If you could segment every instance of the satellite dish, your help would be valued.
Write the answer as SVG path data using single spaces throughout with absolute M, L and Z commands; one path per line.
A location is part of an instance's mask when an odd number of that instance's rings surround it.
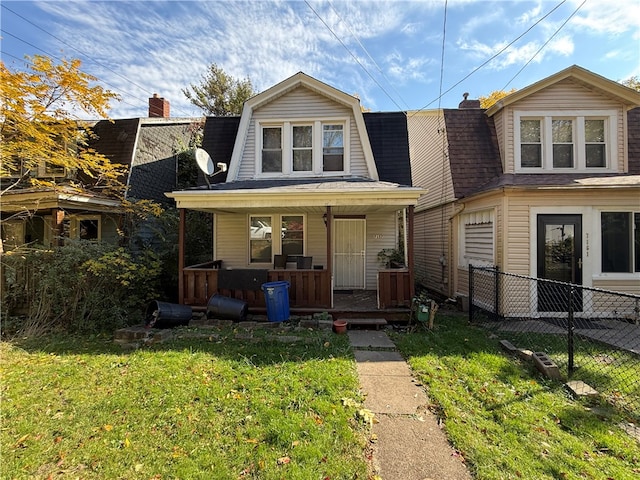
M 214 165 L 212 160 L 210 156 L 204 149 L 200 148 L 196 148 L 195 155 L 196 162 L 201 171 L 208 177 L 214 174 Z

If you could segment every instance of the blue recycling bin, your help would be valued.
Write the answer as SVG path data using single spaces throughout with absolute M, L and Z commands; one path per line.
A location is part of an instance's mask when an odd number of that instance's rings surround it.
M 270 282 L 262 284 L 262 289 L 264 293 L 265 297 L 267 312 L 267 317 L 270 322 L 280 322 L 288 320 L 290 316 L 289 299 L 288 291 L 290 286 L 289 282 L 285 281 L 278 281 L 276 282 Z

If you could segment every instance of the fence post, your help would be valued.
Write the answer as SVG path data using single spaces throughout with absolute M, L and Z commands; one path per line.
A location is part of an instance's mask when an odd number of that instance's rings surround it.
M 471 264 L 469 264 L 469 288 L 468 286 L 469 293 L 469 297 L 468 301 L 469 305 L 469 312 L 468 316 L 469 320 L 469 324 L 473 322 L 473 312 L 474 306 L 473 308 L 474 288 L 474 266 Z
M 570 379 L 572 375 L 574 370 L 574 320 L 573 297 L 575 294 L 575 290 L 573 286 L 569 284 L 568 289 L 568 298 L 567 302 L 568 314 L 568 375 Z
M 500 317 L 499 312 L 499 305 L 500 297 L 499 293 L 500 281 L 499 283 L 500 272 L 499 267 L 496 265 L 494 268 L 495 275 L 494 288 L 495 289 L 494 294 L 494 303 L 495 301 L 494 310 L 494 320 L 498 321 Z

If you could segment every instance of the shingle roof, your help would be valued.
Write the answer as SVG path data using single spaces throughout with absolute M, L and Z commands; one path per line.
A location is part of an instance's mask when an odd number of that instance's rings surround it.
M 89 146 L 107 157 L 113 163 L 117 163 L 125 165 L 130 165 L 135 145 L 138 126 L 140 120 L 137 117 L 132 119 L 108 120 L 100 120 L 92 127 L 92 131 L 96 137 L 89 142 Z
M 589 173 L 503 174 L 493 119 L 486 116 L 485 110 L 477 109 L 444 110 L 444 114 L 449 148 L 449 156 L 453 185 L 456 198 L 462 198 L 477 193 L 507 186 L 559 186 L 566 187 L 591 185 L 637 185 L 638 179 L 628 177 L 640 175 L 640 107 L 628 111 L 628 144 L 629 170 L 627 174 L 614 173 L 598 174 Z
M 411 186 L 411 174 L 409 156 L 408 134 L 406 116 L 403 112 L 394 112 L 390 113 L 365 113 L 364 118 L 380 181 L 396 183 Z M 211 157 L 214 163 L 221 162 L 229 164 L 231 157 L 241 117 L 206 117 L 202 147 Z M 237 188 L 250 188 L 256 181 L 252 180 L 247 182 L 234 182 Z M 222 174 L 212 178 L 212 184 L 226 181 L 226 175 Z M 325 182 L 328 180 L 316 179 L 315 182 Z M 204 181 L 199 182 L 199 186 L 203 185 Z M 362 181 L 361 178 L 354 181 Z
M 156 123 L 149 121 L 144 121 L 140 127 L 134 160 L 130 170 L 128 196 L 139 199 L 149 199 L 161 203 L 170 203 L 169 199 L 163 194 L 176 189 L 177 181 L 177 161 L 176 154 L 188 147 L 192 134 L 193 136 L 192 122 L 187 120 L 172 122 L 164 121 Z
M 380 180 L 410 186 L 412 185 L 407 122 L 405 112 L 386 112 L 384 113 L 364 113 L 363 115 L 378 174 Z
M 485 115 L 485 111 L 481 109 L 444 109 L 444 115 L 448 145 L 448 151 L 455 198 L 465 197 L 479 190 L 482 186 L 499 178 L 502 174 L 502 165 L 493 120 Z
M 240 121 L 240 116 L 229 116 L 225 117 L 207 117 L 205 121 L 203 136 L 202 147 L 210 156 L 214 163 L 223 162 L 229 165 L 231 159 Z M 212 184 L 226 181 L 226 174 L 220 174 L 211 179 Z M 199 179 L 198 184 L 201 185 L 205 184 L 203 176 L 199 174 Z

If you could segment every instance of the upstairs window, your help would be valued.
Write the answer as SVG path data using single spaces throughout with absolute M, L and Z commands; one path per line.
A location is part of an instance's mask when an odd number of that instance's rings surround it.
M 258 143 L 257 172 L 266 176 L 276 176 L 276 174 L 305 176 L 314 175 L 319 176 L 346 173 L 349 166 L 346 159 L 348 155 L 347 147 L 348 141 L 347 135 L 349 122 L 346 118 L 342 120 L 320 120 L 293 122 L 285 121 L 269 120 L 259 124 L 259 135 L 256 139 Z
M 605 121 L 602 119 L 585 119 L 585 144 L 586 166 L 590 168 L 595 167 L 606 167 L 606 154 L 605 131 Z
M 331 125 L 323 125 L 323 171 L 344 171 L 344 135 L 343 126 L 339 124 L 335 124 Z
M 313 144 L 312 139 L 312 126 L 308 125 L 302 126 L 293 126 L 293 149 L 292 153 L 293 157 L 293 171 L 312 171 L 312 148 Z
M 589 111 L 578 114 L 574 112 L 560 112 L 556 115 L 543 112 L 516 112 L 514 128 L 515 148 L 515 164 L 516 172 L 529 173 L 557 172 L 562 173 L 603 171 L 614 172 L 617 168 L 616 158 L 617 152 L 616 123 L 616 111 Z
M 262 172 L 282 172 L 282 127 L 264 127 L 262 130 Z
M 573 121 L 569 119 L 552 119 L 553 162 L 553 168 L 572 168 L 574 165 Z
M 521 164 L 523 168 L 542 167 L 542 153 L 541 120 L 537 119 L 522 119 L 520 125 L 520 138 L 521 160 Z

